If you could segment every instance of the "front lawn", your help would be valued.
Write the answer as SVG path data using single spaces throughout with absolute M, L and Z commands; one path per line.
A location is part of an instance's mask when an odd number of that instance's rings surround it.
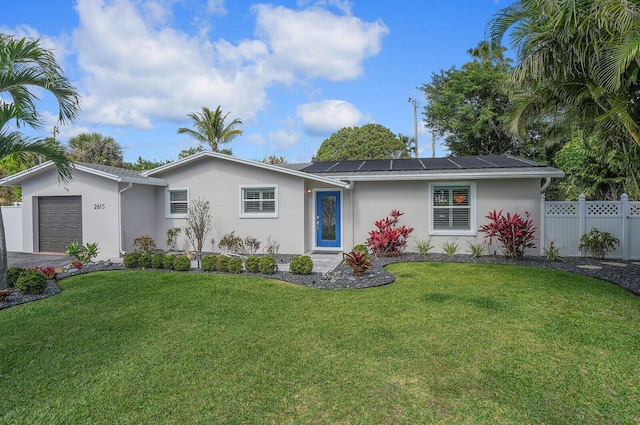
M 441 263 L 403 263 L 387 268 L 399 277 L 393 285 L 363 290 L 324 291 L 253 277 L 132 271 L 101 272 L 61 280 L 62 295 L 0 311 L 0 423 L 40 424 L 243 423 L 340 423 L 344 424 L 451 423 L 640 423 L 640 298 L 605 282 L 573 274 L 514 266 Z

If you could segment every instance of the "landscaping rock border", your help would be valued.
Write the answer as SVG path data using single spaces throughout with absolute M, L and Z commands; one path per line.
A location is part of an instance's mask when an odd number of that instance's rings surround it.
M 395 281 L 395 276 L 384 269 L 385 265 L 402 262 L 445 262 L 512 265 L 535 267 L 568 272 L 589 276 L 613 283 L 640 296 L 640 262 L 615 260 L 598 260 L 582 257 L 569 257 L 559 261 L 550 261 L 543 257 L 526 257 L 522 260 L 511 260 L 501 256 L 485 256 L 477 258 L 462 254 L 449 257 L 443 254 L 431 254 L 424 256 L 416 254 L 403 254 L 397 257 L 371 258 L 372 266 L 363 276 L 355 277 L 350 267 L 340 263 L 333 271 L 323 274 L 297 275 L 289 272 L 277 271 L 273 275 L 257 274 L 243 274 L 247 276 L 254 276 L 282 280 L 298 285 L 327 290 L 348 289 L 361 289 L 386 285 Z M 55 281 L 50 281 L 47 288 L 43 294 L 31 295 L 23 294 L 10 287 L 11 293 L 4 301 L 0 301 L 0 309 L 48 297 L 61 292 Z M 124 269 L 124 264 L 102 261 L 89 264 L 81 269 L 71 269 L 59 274 L 58 279 L 92 272 Z M 277 255 L 278 264 L 286 263 L 293 256 L 287 255 Z M 212 273 L 198 270 L 191 270 L 192 273 Z

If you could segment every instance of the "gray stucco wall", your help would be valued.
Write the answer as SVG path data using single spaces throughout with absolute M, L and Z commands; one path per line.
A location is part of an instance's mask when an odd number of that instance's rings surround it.
M 122 228 L 122 245 L 121 249 L 126 252 L 133 251 L 133 243 L 135 239 L 140 236 L 147 235 L 151 236 L 156 242 L 165 240 L 167 235 L 158 234 L 158 225 L 164 210 L 160 211 L 156 208 L 156 203 L 157 189 L 155 186 L 133 185 L 129 189 L 127 184 L 120 183 L 121 197 L 122 219 L 121 230 Z
M 60 183 L 55 168 L 31 178 L 24 182 L 22 186 L 23 192 L 22 208 L 23 212 L 23 252 L 38 252 L 38 221 L 37 200 L 38 196 L 82 196 L 82 221 L 83 243 L 92 242 L 99 242 L 100 257 L 118 257 L 118 194 L 117 183 L 113 181 L 82 172 L 75 172 L 72 181 L 65 186 Z
M 219 251 L 217 244 L 225 234 L 235 231 L 235 235 L 243 238 L 250 236 L 262 241 L 261 250 L 265 247 L 269 236 L 280 244 L 280 253 L 301 254 L 305 252 L 305 188 L 303 179 L 264 169 L 209 157 L 205 157 L 178 168 L 154 175 L 154 177 L 164 178 L 170 185 L 166 189 L 188 188 L 190 200 L 201 197 L 209 201 L 213 219 L 213 231 L 208 235 L 203 250 L 208 251 Z M 261 187 L 278 186 L 278 218 L 240 218 L 241 186 Z M 160 213 L 156 242 L 159 247 L 166 248 L 166 231 L 172 227 L 184 227 L 187 220 L 180 218 L 165 218 L 166 188 L 156 188 L 156 212 Z M 179 249 L 192 249 L 183 231 L 178 240 Z M 213 237 L 214 244 L 210 243 Z
M 374 230 L 374 222 L 385 217 L 393 208 L 405 213 L 401 218 L 399 223 L 415 228 L 406 252 L 415 251 L 415 239 L 428 239 L 430 236 L 435 247 L 432 252 L 442 252 L 440 245 L 446 241 L 456 241 L 461 248 L 460 253 L 469 253 L 468 241 L 482 241 L 484 235 L 477 232 L 477 227 L 489 221 L 484 217 L 493 209 L 524 215 L 525 211 L 530 212 L 536 228 L 540 228 L 540 179 L 511 179 L 507 180 L 476 180 L 476 206 L 475 210 L 476 220 L 475 235 L 433 235 L 429 233 L 429 222 L 431 215 L 429 204 L 429 181 L 383 182 L 357 182 L 351 195 L 347 194 L 345 198 L 353 196 L 355 200 L 355 208 L 353 212 L 353 237 L 346 236 L 344 249 L 348 250 L 367 239 L 370 230 Z M 344 214 L 349 217 L 351 210 Z

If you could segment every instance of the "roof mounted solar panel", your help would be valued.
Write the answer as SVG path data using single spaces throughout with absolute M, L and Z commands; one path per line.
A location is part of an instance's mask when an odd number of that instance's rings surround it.
M 393 159 L 392 162 L 392 170 L 397 171 L 408 171 L 423 170 L 423 166 L 419 159 Z
M 332 172 L 353 172 L 358 171 L 365 161 L 361 160 L 357 160 L 355 161 L 340 161 L 333 167 L 328 171 Z
M 433 170 L 452 169 L 456 169 L 461 168 L 447 158 L 422 158 L 421 160 L 426 170 Z
M 316 162 L 302 169 L 301 171 L 306 172 L 326 172 L 328 171 L 338 163 L 337 161 L 323 161 L 321 162 Z
M 461 157 L 455 157 L 449 158 L 454 162 L 460 166 L 460 168 L 467 169 L 489 168 L 493 168 L 496 166 L 489 162 L 484 160 L 480 157 L 470 156 L 465 156 Z
M 482 158 L 494 164 L 498 167 L 510 168 L 513 167 L 529 167 L 542 166 L 544 165 L 506 155 L 494 155 L 492 156 L 487 156 Z
M 362 166 L 361 166 L 359 171 L 387 171 L 391 170 L 391 160 L 385 160 L 366 160 Z

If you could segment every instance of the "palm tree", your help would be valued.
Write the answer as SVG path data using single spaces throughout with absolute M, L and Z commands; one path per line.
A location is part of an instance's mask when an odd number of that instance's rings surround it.
M 52 161 L 56 167 L 61 181 L 66 182 L 70 181 L 73 163 L 66 156 L 63 148 L 44 139 L 30 138 L 11 128 L 10 122 L 15 120 L 16 128 L 25 125 L 35 129 L 42 129 L 43 121 L 36 108 L 37 95 L 33 91 L 46 90 L 56 98 L 59 108 L 59 122 L 63 124 L 74 120 L 79 112 L 79 94 L 64 75 L 53 53 L 41 46 L 40 39 L 17 39 L 10 35 L 0 34 L 0 158 L 10 158 L 18 163 L 26 164 L 36 156 Z M 0 289 L 7 287 L 7 256 L 4 226 L 0 213 Z
M 640 145 L 640 86 L 638 82 L 640 66 L 640 5 L 636 2 L 613 0 L 558 1 L 552 0 L 519 0 L 499 11 L 489 23 L 488 30 L 493 44 L 499 46 L 508 31 L 511 46 L 517 52 L 517 63 L 511 79 L 516 88 L 514 102 L 512 129 L 521 133 L 529 122 L 542 116 L 555 124 L 555 128 L 567 128 L 572 125 L 596 135 L 604 152 L 609 144 L 622 140 Z
M 230 113 L 223 114 L 220 106 L 218 106 L 215 111 L 211 111 L 208 107 L 203 107 L 201 113 L 190 113 L 186 115 L 193 120 L 193 125 L 195 129 L 183 128 L 178 128 L 178 134 L 188 134 L 194 138 L 201 144 L 211 146 L 212 152 L 218 152 L 218 145 L 229 142 L 244 132 L 236 127 L 243 124 L 239 118 L 234 119 L 226 126 L 225 121 Z
M 123 163 L 122 147 L 111 137 L 95 133 L 82 133 L 73 137 L 69 140 L 68 144 L 71 149 L 68 156 L 75 161 L 80 161 L 89 163 L 107 165 L 117 167 L 122 167 Z

